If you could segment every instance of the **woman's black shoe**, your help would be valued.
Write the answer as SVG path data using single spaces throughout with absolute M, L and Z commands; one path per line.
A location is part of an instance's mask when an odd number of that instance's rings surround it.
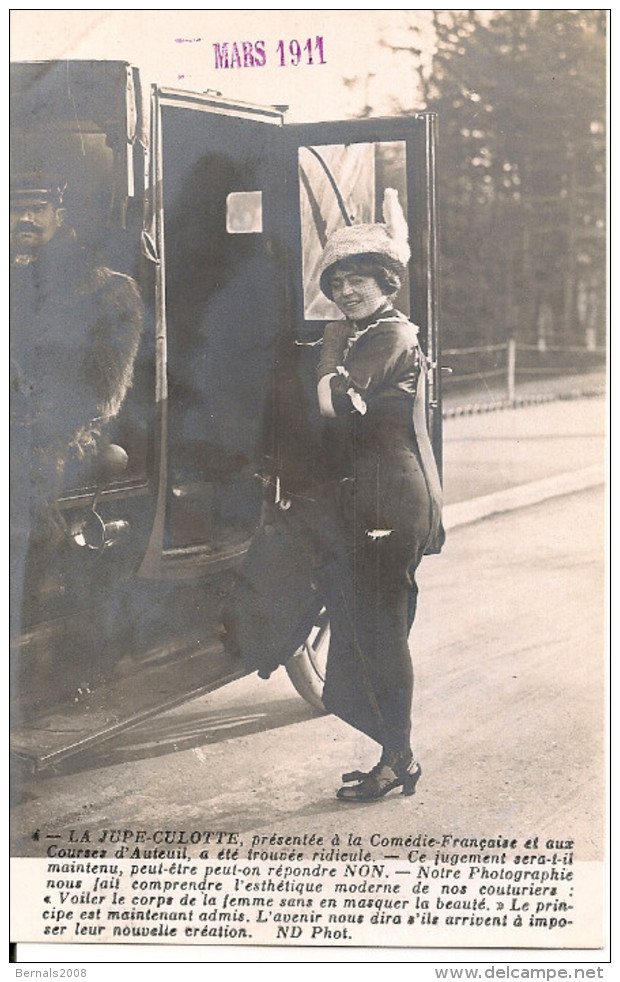
M 337 796 L 340 800 L 354 802 L 365 802 L 378 800 L 386 795 L 395 788 L 402 787 L 402 794 L 408 796 L 413 795 L 418 781 L 421 775 L 421 766 L 410 753 L 398 755 L 383 755 L 377 765 L 368 773 L 357 771 L 342 775 L 342 779 L 345 785 L 338 790 Z M 345 786 L 354 781 L 359 782 L 352 786 Z

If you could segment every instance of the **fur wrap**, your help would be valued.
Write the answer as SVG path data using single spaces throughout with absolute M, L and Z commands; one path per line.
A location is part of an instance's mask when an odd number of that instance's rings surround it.
M 94 447 L 94 437 L 108 420 L 118 414 L 131 382 L 143 324 L 143 306 L 135 280 L 92 262 L 70 237 L 59 233 L 36 261 L 26 265 L 12 265 L 11 274 L 11 462 L 23 479 L 27 466 L 30 471 L 30 494 L 41 503 L 53 500 L 64 464 L 72 450 L 81 455 Z M 28 487 L 15 488 L 17 494 L 28 495 Z

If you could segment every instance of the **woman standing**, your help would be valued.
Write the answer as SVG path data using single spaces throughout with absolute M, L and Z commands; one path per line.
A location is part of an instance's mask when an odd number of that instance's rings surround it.
M 392 305 L 409 257 L 404 219 L 394 190 L 388 189 L 384 206 L 385 225 L 356 225 L 337 230 L 326 244 L 321 265 L 321 289 L 343 312 L 346 319 L 327 325 L 318 372 L 318 396 L 337 477 L 351 477 L 340 486 L 353 488 L 340 504 L 345 544 L 340 562 L 333 568 L 324 585 L 332 630 L 323 698 L 326 708 L 375 740 L 382 748 L 380 760 L 368 773 L 355 771 L 345 775 L 337 796 L 344 801 L 373 801 L 399 786 L 406 795 L 413 794 L 422 770 L 411 749 L 411 719 L 413 676 L 408 637 L 415 613 L 416 594 L 415 572 L 425 552 L 437 551 L 442 532 L 440 523 L 441 495 L 440 483 L 426 427 L 424 397 L 426 360 L 418 341 L 418 329 Z

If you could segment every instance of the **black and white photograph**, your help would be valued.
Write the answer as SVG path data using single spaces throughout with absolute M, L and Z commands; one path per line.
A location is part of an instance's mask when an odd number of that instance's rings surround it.
M 570 978 L 602 978 L 609 951 L 608 486 L 608 9 L 500 10 L 10 10 L 10 960 L 34 962 L 275 960 L 481 963 L 479 978 L 507 978 L 507 963 L 579 963 Z

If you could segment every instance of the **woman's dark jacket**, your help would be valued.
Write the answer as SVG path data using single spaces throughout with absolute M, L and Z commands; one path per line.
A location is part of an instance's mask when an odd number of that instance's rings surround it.
M 393 436 L 377 420 L 401 405 L 401 415 L 410 416 L 413 431 L 403 433 L 405 446 L 414 441 L 427 486 L 431 511 L 430 531 L 425 552 L 440 552 L 444 536 L 441 524 L 442 493 L 440 480 L 426 424 L 426 360 L 418 342 L 418 328 L 399 312 L 392 309 L 359 325 L 345 319 L 327 324 L 317 371 L 317 379 L 327 375 L 335 375 L 331 380 L 332 400 L 337 416 L 348 420 L 349 437 L 354 426 L 350 418 L 371 413 L 363 425 L 357 419 L 356 428 L 365 434 L 366 441 L 374 434 L 375 451 L 388 458 L 397 451 Z M 342 477 L 354 468 L 354 458 L 360 448 L 350 441 L 343 454 Z

